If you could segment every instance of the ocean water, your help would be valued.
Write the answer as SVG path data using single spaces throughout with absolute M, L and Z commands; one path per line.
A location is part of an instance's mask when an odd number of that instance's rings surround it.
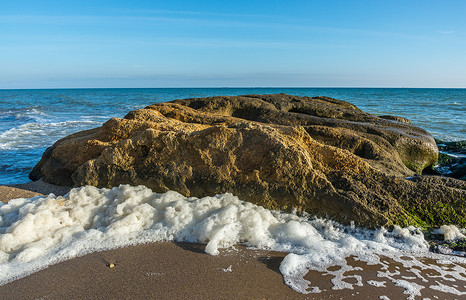
M 175 88 L 171 89 L 67 89 L 33 90 L 0 90 L 0 184 L 28 183 L 28 174 L 35 164 L 40 160 L 42 153 L 58 139 L 75 132 L 100 126 L 104 122 L 112 117 L 122 117 L 131 110 L 144 107 L 151 104 L 183 98 L 228 95 L 284 93 L 302 96 L 327 96 L 351 102 L 363 110 L 378 115 L 387 114 L 400 116 L 410 119 L 414 125 L 424 128 L 438 139 L 448 141 L 466 140 L 466 89 L 417 89 L 375 88 Z

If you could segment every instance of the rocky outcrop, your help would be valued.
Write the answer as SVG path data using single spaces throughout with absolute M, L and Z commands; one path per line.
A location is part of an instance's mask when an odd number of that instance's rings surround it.
M 110 119 L 102 127 L 77 133 L 60 140 L 47 150 L 29 176 L 34 180 L 42 178 L 47 182 L 60 185 L 111 187 L 124 183 L 147 186 L 157 192 L 175 190 L 187 196 L 203 196 L 231 192 L 241 199 L 259 204 L 268 208 L 305 211 L 316 215 L 330 217 L 346 224 L 351 221 L 367 226 L 398 224 L 402 225 L 415 224 L 428 225 L 449 217 L 429 216 L 431 221 L 416 213 L 414 207 L 440 200 L 453 210 L 451 215 L 464 214 L 465 191 L 450 184 L 407 181 L 405 177 L 414 175 L 437 161 L 438 151 L 433 138 L 425 131 L 392 117 L 380 118 L 362 111 L 350 103 L 326 97 L 301 97 L 279 94 L 177 100 L 153 105 L 131 112 L 123 119 Z

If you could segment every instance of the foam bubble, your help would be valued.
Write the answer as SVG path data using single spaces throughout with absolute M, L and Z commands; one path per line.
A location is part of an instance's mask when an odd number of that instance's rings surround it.
M 462 239 L 466 238 L 466 237 L 460 229 L 453 225 L 442 225 L 440 228 L 435 230 L 434 232 L 438 234 L 443 234 L 444 236 L 444 240 L 451 240 Z
M 437 282 L 437 285 L 432 285 L 428 287 L 431 288 L 431 289 L 440 291 L 446 293 L 455 294 L 453 295 L 458 295 L 463 296 L 461 295 L 466 295 L 466 293 L 458 291 L 455 287 L 449 286 L 446 285 L 439 282 Z
M 229 266 L 229 267 L 221 269 L 223 272 L 232 272 L 232 265 Z
M 395 280 L 395 285 L 398 286 L 405 288 L 404 294 L 405 294 L 409 295 L 408 299 L 413 300 L 415 299 L 415 296 L 421 296 L 420 290 L 424 289 L 424 286 L 416 283 L 415 282 L 411 282 L 404 280 Z
M 367 284 L 377 287 L 386 287 L 385 285 L 386 281 L 378 281 L 374 280 L 370 280 L 366 282 L 369 283 Z

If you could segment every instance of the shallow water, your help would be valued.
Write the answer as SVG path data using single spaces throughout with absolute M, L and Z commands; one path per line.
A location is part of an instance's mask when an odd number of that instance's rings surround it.
M 13 184 L 29 182 L 28 173 L 39 160 L 43 152 L 58 139 L 75 132 L 100 126 L 104 122 L 112 117 L 122 117 L 131 110 L 144 107 L 151 104 L 183 98 L 228 95 L 284 93 L 302 96 L 327 96 L 351 102 L 363 110 L 378 115 L 386 114 L 402 116 L 411 120 L 414 125 L 424 128 L 437 138 L 444 141 L 466 140 L 466 89 L 418 89 L 354 88 L 185 88 L 181 89 L 69 89 L 47 90 L 0 90 L 0 184 Z

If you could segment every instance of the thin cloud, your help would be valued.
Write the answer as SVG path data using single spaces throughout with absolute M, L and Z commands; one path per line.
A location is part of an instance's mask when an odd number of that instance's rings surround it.
M 183 47 L 208 47 L 231 48 L 287 48 L 296 49 L 301 47 L 312 48 L 342 48 L 347 46 L 340 44 L 324 44 L 308 42 L 286 42 L 251 40 L 225 39 L 215 39 L 177 38 L 175 39 L 158 39 L 150 41 L 144 40 L 133 40 L 132 43 L 138 43 L 146 45 L 174 46 Z M 113 41 L 116 43 L 121 43 L 121 41 Z
M 450 35 L 456 32 L 457 31 L 451 30 L 437 30 L 434 32 L 444 35 Z
M 119 23 L 123 21 L 147 21 L 192 22 L 196 21 L 198 20 L 185 18 L 163 17 L 134 16 L 113 16 L 91 15 L 63 15 L 59 16 L 55 15 L 24 15 L 4 16 L 0 16 L 0 23 L 19 23 L 23 24 L 27 23 L 32 24 L 66 24 L 89 23 Z
M 116 10 L 116 12 L 128 14 L 137 14 L 160 15 L 180 15 L 203 16 L 226 17 L 238 17 L 243 18 L 241 17 L 249 18 L 253 17 L 254 18 L 269 18 L 275 16 L 256 14 L 245 14 L 223 13 L 216 12 L 200 11 L 190 11 L 168 10 Z
M 18 23 L 41 24 L 60 24 L 64 25 L 91 24 L 99 24 L 103 23 L 120 25 L 125 22 L 130 24 L 141 23 L 156 23 L 161 22 L 165 23 L 184 24 L 192 26 L 219 27 L 246 28 L 249 30 L 256 29 L 274 29 L 311 32 L 341 34 L 351 34 L 373 36 L 382 36 L 409 39 L 427 39 L 430 37 L 419 35 L 413 35 L 395 32 L 376 31 L 359 29 L 332 27 L 326 27 L 310 25 L 303 25 L 304 22 L 308 22 L 308 20 L 287 20 L 282 18 L 279 23 L 276 19 L 269 21 L 253 22 L 248 20 L 212 19 L 193 17 L 165 16 L 129 15 L 102 16 L 94 15 L 64 16 L 42 15 L 17 15 L 15 16 L 0 16 L 0 24 Z M 185 12 L 185 16 L 194 16 L 201 15 L 204 13 L 193 13 Z M 216 14 L 219 16 L 230 16 L 227 14 Z M 183 15 L 183 12 L 177 12 L 178 15 Z M 241 16 L 232 14 L 231 17 Z M 443 33 L 450 33 L 448 30 Z
M 130 37 L 124 39 L 120 39 L 82 35 L 78 36 L 64 38 L 60 35 L 37 35 L 33 37 L 26 36 L 24 37 L 15 37 L 15 45 L 0 45 L 0 49 L 19 49 L 23 48 L 30 49 L 35 49 L 44 48 L 52 50 L 58 44 L 64 49 L 87 48 L 89 43 L 95 46 L 117 46 L 128 45 L 151 46 L 200 47 L 237 48 L 291 48 L 295 49 L 300 47 L 313 48 L 343 48 L 354 46 L 345 45 L 340 43 L 336 44 L 329 44 L 299 41 L 295 42 L 284 42 L 268 40 L 227 39 L 205 38 L 187 38 L 183 36 L 169 38 L 145 37 L 138 38 Z M 0 39 L 7 40 L 8 36 L 0 34 Z M 138 67 L 138 65 L 133 65 L 133 67 Z

